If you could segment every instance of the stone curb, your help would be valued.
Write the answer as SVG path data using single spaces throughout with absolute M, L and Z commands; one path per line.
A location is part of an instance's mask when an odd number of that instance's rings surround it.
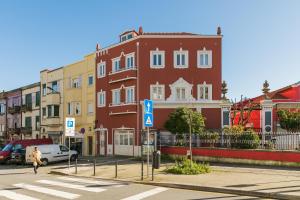
M 68 176 L 78 177 L 89 178 L 105 180 L 115 181 L 123 183 L 131 183 L 149 185 L 163 187 L 173 188 L 178 189 L 182 189 L 198 191 L 209 192 L 213 192 L 220 193 L 237 195 L 246 196 L 250 196 L 262 198 L 276 199 L 289 200 L 300 200 L 300 196 L 283 194 L 275 193 L 271 193 L 252 191 L 241 190 L 224 188 L 225 187 L 215 187 L 201 186 L 185 184 L 172 183 L 160 182 L 138 181 L 130 181 L 122 179 L 100 178 L 101 177 L 87 176 L 81 175 L 69 174 L 62 172 L 50 170 L 49 174 Z

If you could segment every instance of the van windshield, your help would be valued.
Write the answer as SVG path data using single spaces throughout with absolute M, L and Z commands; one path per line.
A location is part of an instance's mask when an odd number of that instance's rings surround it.
M 8 144 L 1 150 L 4 151 L 11 151 L 13 146 L 12 144 Z

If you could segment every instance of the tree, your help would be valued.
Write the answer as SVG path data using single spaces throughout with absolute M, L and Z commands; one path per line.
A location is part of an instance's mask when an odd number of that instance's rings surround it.
M 191 120 L 191 129 L 192 133 L 197 134 L 201 133 L 204 129 L 205 125 L 205 118 L 198 112 L 188 108 L 177 108 L 174 112 L 170 113 L 169 118 L 166 122 L 165 124 L 165 128 L 169 131 L 174 134 L 182 135 L 186 133 L 189 133 L 189 128 L 190 118 Z
M 280 110 L 276 112 L 279 118 L 281 128 L 286 129 L 288 131 L 300 131 L 300 112 L 298 111 L 293 112 L 288 110 Z

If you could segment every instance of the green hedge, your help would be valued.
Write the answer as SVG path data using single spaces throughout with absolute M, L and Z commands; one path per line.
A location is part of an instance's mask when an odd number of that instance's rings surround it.
M 172 167 L 165 170 L 167 173 L 176 174 L 192 175 L 208 173 L 211 172 L 211 168 L 210 168 L 209 164 L 204 163 L 200 164 L 197 163 L 192 161 L 192 165 L 190 161 L 191 160 L 185 159 L 184 160 L 177 162 L 176 162 L 175 166 Z

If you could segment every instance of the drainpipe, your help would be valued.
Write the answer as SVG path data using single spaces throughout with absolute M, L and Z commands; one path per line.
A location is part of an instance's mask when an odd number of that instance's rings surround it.
M 139 97 L 139 66 L 140 68 L 139 61 L 139 44 L 140 46 L 139 42 L 135 43 L 137 44 L 137 53 L 136 57 L 137 61 L 136 67 L 137 65 L 137 77 L 136 81 L 137 79 L 136 88 L 136 93 L 137 109 L 137 119 L 136 123 L 137 121 L 136 132 L 136 141 L 135 141 L 138 147 L 140 139 L 139 138 L 140 131 L 139 128 L 140 117 L 139 112 L 139 103 L 140 105 L 139 100 L 140 102 Z M 133 154 L 134 156 L 134 152 L 133 150 Z

